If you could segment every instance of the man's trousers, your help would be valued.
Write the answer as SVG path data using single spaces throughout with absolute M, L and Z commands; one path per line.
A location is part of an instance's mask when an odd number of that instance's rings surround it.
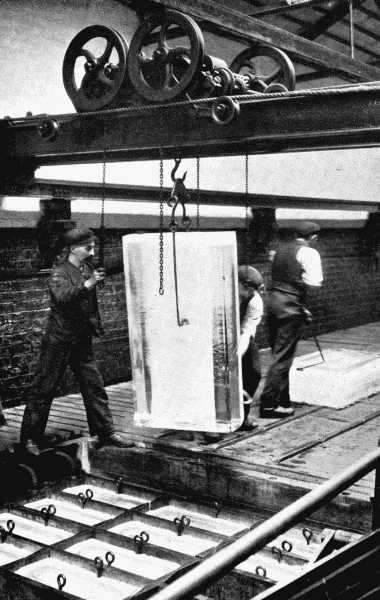
M 109 408 L 108 399 L 104 386 L 103 380 L 95 361 L 92 345 L 92 337 L 88 335 L 80 341 L 73 343 L 52 342 L 47 336 L 42 342 L 41 353 L 33 385 L 28 394 L 21 430 L 21 444 L 25 443 L 27 439 L 32 439 L 37 443 L 42 442 L 44 433 L 48 419 L 50 408 L 60 381 L 67 367 L 70 366 L 79 385 L 84 402 L 90 434 L 106 437 L 114 432 L 113 419 Z
M 265 385 L 260 400 L 262 409 L 270 409 L 279 406 L 290 407 L 289 384 L 289 372 L 294 359 L 296 349 L 300 336 L 302 325 L 304 321 L 303 315 L 294 315 L 290 317 L 279 319 L 273 315 L 269 315 L 268 320 L 270 345 L 272 350 L 272 361 L 266 377 Z

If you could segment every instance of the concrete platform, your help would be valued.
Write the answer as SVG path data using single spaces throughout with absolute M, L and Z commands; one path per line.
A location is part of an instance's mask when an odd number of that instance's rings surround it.
M 84 435 L 80 440 L 80 453 L 85 469 L 93 473 L 107 472 L 114 475 L 121 475 L 128 481 L 201 498 L 228 499 L 245 505 L 257 506 L 270 513 L 279 510 L 352 464 L 356 460 L 377 447 L 380 428 L 380 393 L 361 399 L 341 409 L 297 403 L 295 416 L 282 421 L 258 419 L 258 403 L 251 408 L 259 423 L 259 428 L 250 433 L 229 434 L 219 443 L 206 446 L 202 434 L 143 428 L 133 426 L 133 410 L 131 382 L 125 382 L 107 388 L 117 430 L 126 434 L 136 443 L 134 448 L 124 450 L 108 448 L 98 449 L 89 440 L 84 408 L 80 395 L 74 394 L 54 400 L 47 431 L 50 435 Z M 360 532 L 370 531 L 372 507 L 370 501 L 374 486 L 374 473 L 370 473 L 313 516 L 318 521 Z M 377 354 L 380 350 L 380 322 L 318 336 L 322 349 L 348 349 Z M 0 438 L 3 446 L 11 447 L 18 439 L 23 407 L 4 410 L 8 424 L 0 430 Z M 299 343 L 298 355 L 306 355 L 315 351 L 314 339 Z M 264 374 L 269 364 L 269 352 L 263 352 Z

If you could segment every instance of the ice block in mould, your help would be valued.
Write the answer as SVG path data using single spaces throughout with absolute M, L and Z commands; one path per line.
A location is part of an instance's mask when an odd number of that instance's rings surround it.
M 170 232 L 163 235 L 163 294 L 159 293 L 160 284 L 159 263 L 159 234 L 131 234 L 123 237 L 123 247 L 129 331 L 135 407 L 135 425 L 142 426 L 199 431 L 231 432 L 237 429 L 243 418 L 241 371 L 240 363 L 233 354 L 238 341 L 239 325 L 236 236 L 234 232 L 177 232 L 175 236 L 175 257 L 173 251 L 173 236 Z

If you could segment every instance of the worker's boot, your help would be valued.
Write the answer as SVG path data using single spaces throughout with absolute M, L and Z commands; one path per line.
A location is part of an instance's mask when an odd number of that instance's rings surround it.
M 249 416 L 250 409 L 251 407 L 251 403 L 244 403 L 244 419 L 242 424 L 238 429 L 237 431 L 251 431 L 257 428 L 258 424 L 253 418 Z

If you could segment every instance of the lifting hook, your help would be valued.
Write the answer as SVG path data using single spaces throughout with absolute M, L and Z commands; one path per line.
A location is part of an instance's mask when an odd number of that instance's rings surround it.
M 185 204 L 190 198 L 185 186 L 184 181 L 187 174 L 187 170 L 182 177 L 175 177 L 175 175 L 181 162 L 181 158 L 177 158 L 175 161 L 175 165 L 171 173 L 171 178 L 174 184 L 170 197 L 167 203 L 170 207 L 173 207 L 172 212 L 172 216 L 170 224 L 170 229 L 174 231 L 178 229 L 178 226 L 175 220 L 175 214 L 178 204 L 181 204 L 183 213 L 182 220 L 182 224 L 187 231 L 191 224 L 191 219 L 186 214 L 186 209 Z

